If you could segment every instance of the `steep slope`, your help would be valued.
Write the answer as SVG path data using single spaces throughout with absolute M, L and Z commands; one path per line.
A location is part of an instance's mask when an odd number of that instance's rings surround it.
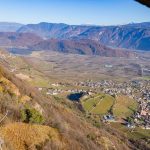
M 69 38 L 78 39 L 89 39 L 98 41 L 105 45 L 109 45 L 109 46 L 125 48 L 132 49 L 149 51 L 150 49 L 149 41 L 150 39 L 150 25 L 149 21 L 144 23 L 130 24 L 118 26 L 91 26 L 81 25 L 77 26 L 77 25 L 56 24 L 46 23 L 32 24 L 26 25 L 20 28 L 17 32 L 21 32 L 25 33 L 30 32 L 34 33 L 47 39 L 48 38 L 52 38 L 71 39 Z
M 62 40 L 53 39 L 49 40 L 46 40 L 38 43 L 30 47 L 29 48 L 29 49 L 36 50 L 44 50 L 49 51 L 49 50 L 66 53 L 80 54 L 85 55 L 97 55 L 109 57 L 129 57 L 134 56 L 134 53 L 127 51 L 123 50 L 125 51 L 115 48 L 117 49 L 110 48 L 101 44 L 98 42 L 91 40 Z
M 18 88 L 16 84 L 17 84 L 22 81 L 18 80 L 8 72 L 3 70 L 1 66 L 0 75 L 0 114 L 1 120 L 0 122 L 3 126 L 0 127 L 0 138 L 2 143 L 2 147 L 3 149 L 14 150 L 25 150 L 30 148 L 31 149 L 36 149 L 36 147 L 39 147 L 47 141 L 51 141 L 52 143 L 63 142 L 63 139 L 62 139 L 60 134 L 56 128 L 48 127 L 50 126 L 41 125 L 37 124 L 37 125 L 30 124 L 26 122 L 24 123 L 20 123 L 23 122 L 23 117 L 21 113 L 24 109 L 26 109 L 27 105 L 34 110 L 34 113 L 32 117 L 33 121 L 35 121 L 36 114 L 37 112 L 39 116 L 42 116 L 42 112 L 37 108 L 39 108 L 42 110 L 41 106 L 30 96 L 26 95 L 25 92 L 21 91 L 22 90 Z M 36 108 L 37 104 L 40 107 Z
M 91 39 L 99 41 L 104 44 L 106 44 L 113 47 L 118 47 L 132 49 L 143 50 L 147 51 L 150 50 L 149 39 L 150 41 L 150 28 L 144 28 L 137 25 L 137 27 L 132 25 L 128 25 L 130 26 L 122 26 L 106 28 L 107 27 L 97 29 L 93 28 L 90 29 L 81 34 L 77 37 L 74 38 L 87 39 Z

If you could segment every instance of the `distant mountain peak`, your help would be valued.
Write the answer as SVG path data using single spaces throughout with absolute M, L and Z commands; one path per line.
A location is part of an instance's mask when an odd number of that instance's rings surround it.
M 12 22 L 0 22 L 0 32 L 16 32 L 22 25 L 23 27 L 23 24 Z

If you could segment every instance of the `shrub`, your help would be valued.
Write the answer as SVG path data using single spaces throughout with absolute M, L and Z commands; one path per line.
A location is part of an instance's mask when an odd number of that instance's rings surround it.
M 21 110 L 21 120 L 26 123 L 33 123 L 42 124 L 44 122 L 44 118 L 43 117 L 36 109 L 27 107 L 25 109 Z
M 127 117 L 127 119 L 128 123 L 132 124 L 134 122 L 133 118 L 129 117 Z
M 87 138 L 94 141 L 96 139 L 96 135 L 93 133 L 89 133 L 87 136 Z

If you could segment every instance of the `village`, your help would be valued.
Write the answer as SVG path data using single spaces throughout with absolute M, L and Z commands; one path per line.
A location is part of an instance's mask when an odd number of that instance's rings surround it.
M 126 123 L 125 125 L 129 128 L 142 127 L 140 128 L 146 129 L 150 129 L 150 81 L 146 80 L 134 80 L 126 82 L 120 83 L 115 82 L 111 80 L 104 80 L 96 82 L 91 81 L 93 80 L 89 80 L 84 82 L 79 82 L 73 83 L 72 87 L 77 87 L 79 88 L 67 89 L 63 89 L 59 88 L 60 86 L 63 87 L 68 86 L 68 84 L 58 83 L 53 83 L 51 84 L 53 88 L 46 89 L 45 92 L 46 95 L 58 95 L 62 93 L 69 93 L 67 94 L 74 93 L 84 93 L 84 96 L 88 97 L 90 95 L 95 94 L 100 92 L 103 93 L 116 97 L 121 94 L 125 95 L 133 99 L 138 103 L 138 107 L 136 112 L 134 112 L 134 114 L 128 118 L 126 118 Z M 115 116 L 112 115 L 114 114 L 109 114 L 108 116 L 107 114 L 103 116 L 104 120 L 104 121 L 108 122 L 115 121 Z M 38 88 L 39 91 L 45 90 L 42 88 Z
M 150 129 L 150 81 L 146 80 L 133 80 L 128 82 L 118 83 L 117 83 L 113 81 L 109 81 L 103 80 L 105 81 L 96 82 L 92 82 L 92 81 L 76 83 L 77 85 L 84 86 L 88 86 L 92 89 L 97 88 L 99 88 L 105 93 L 115 97 L 120 94 L 126 95 L 132 98 L 137 101 L 139 105 L 137 110 L 131 117 L 127 119 L 127 124 L 126 122 L 127 127 L 131 128 L 140 127 L 144 129 Z M 107 121 L 114 121 L 114 118 L 116 118 L 112 115 L 105 115 L 104 118 Z

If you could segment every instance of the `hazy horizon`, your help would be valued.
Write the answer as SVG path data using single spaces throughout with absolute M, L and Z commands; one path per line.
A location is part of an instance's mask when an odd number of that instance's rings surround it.
M 44 21 L 29 23 L 31 22 L 27 23 L 16 22 L 4 21 L 0 21 L 0 23 L 13 23 L 25 25 L 32 24 L 48 23 L 55 24 L 62 24 L 71 25 L 75 25 L 79 26 L 77 25 L 81 26 L 79 25 L 83 26 L 81 25 L 86 26 L 119 26 L 131 24 L 146 23 L 150 23 L 150 21 L 142 22 L 130 22 L 123 24 L 107 24 L 109 25 L 105 24 L 107 25 L 99 24 L 71 24 L 63 22 L 42 22 Z

